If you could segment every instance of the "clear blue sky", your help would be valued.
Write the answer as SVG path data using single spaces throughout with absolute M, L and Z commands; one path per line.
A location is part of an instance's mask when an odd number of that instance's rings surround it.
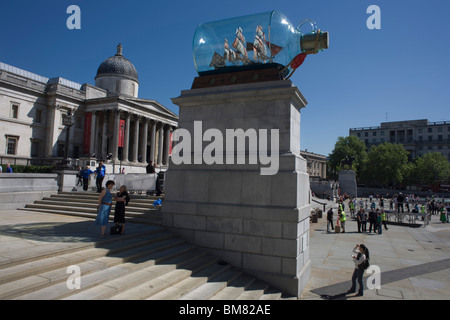
M 320 28 L 330 32 L 330 49 L 317 55 L 309 56 L 291 79 L 302 92 L 309 103 L 301 112 L 301 148 L 312 152 L 327 155 L 332 151 L 338 136 L 347 136 L 349 128 L 378 125 L 382 122 L 419 119 L 434 121 L 450 120 L 450 18 L 450 0 L 318 0 L 312 1 L 288 0 L 248 0 L 204 1 L 190 0 L 154 1 L 78 0 L 12 1 L 0 0 L 0 61 L 49 78 L 59 76 L 76 82 L 93 84 L 97 68 L 103 60 L 115 54 L 117 43 L 122 42 L 125 55 L 136 67 L 139 74 L 141 98 L 155 99 L 178 114 L 178 107 L 172 104 L 171 98 L 179 96 L 181 90 L 189 89 L 196 74 L 192 56 L 192 39 L 197 26 L 205 22 L 272 10 L 277 10 L 285 14 L 295 26 L 302 20 L 307 18 L 315 20 Z M 81 8 L 81 30 L 70 30 L 66 28 L 67 7 L 74 4 Z M 381 7 L 381 30 L 370 30 L 366 27 L 367 9 L 371 4 Z

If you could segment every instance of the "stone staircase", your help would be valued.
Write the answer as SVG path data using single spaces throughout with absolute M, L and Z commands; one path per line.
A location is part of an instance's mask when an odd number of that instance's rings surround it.
M 49 213 L 64 214 L 95 219 L 97 213 L 98 193 L 94 192 L 61 192 L 34 202 L 33 204 L 27 204 L 23 210 L 45 212 Z M 131 199 L 126 209 L 126 220 L 130 222 L 160 225 L 162 220 L 160 212 L 160 207 L 153 205 L 154 201 L 159 198 L 155 196 L 150 196 L 130 195 Z M 115 201 L 113 201 L 112 212 L 111 210 L 110 220 L 113 221 L 114 213 L 114 207 Z
M 39 251 L 32 247 L 4 253 L 9 259 L 0 259 L 0 299 L 10 300 L 165 300 L 189 299 L 194 300 L 271 300 L 292 298 L 263 282 L 228 264 L 167 232 L 156 221 L 154 217 L 147 219 L 139 215 L 156 214 L 158 210 L 148 210 L 148 203 L 153 204 L 153 199 L 133 199 L 129 203 L 135 202 L 135 209 L 126 212 L 136 212 L 136 222 L 144 222 L 133 232 L 122 235 L 108 236 L 103 239 L 88 239 L 84 241 L 68 241 L 64 247 L 50 243 L 39 246 Z M 79 201 L 79 195 L 63 193 L 29 206 L 26 210 L 90 217 L 95 217 L 95 213 L 91 212 L 91 195 L 81 194 L 85 201 Z M 78 266 L 80 273 L 80 288 L 70 289 L 67 283 L 73 283 L 72 274 L 68 269 L 69 266 Z M 138 208 L 146 208 L 140 214 Z

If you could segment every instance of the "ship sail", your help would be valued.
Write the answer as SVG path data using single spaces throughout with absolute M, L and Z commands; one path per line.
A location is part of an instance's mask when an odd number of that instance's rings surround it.
M 247 50 L 246 49 L 246 45 L 244 46 L 246 43 L 245 38 L 242 32 L 242 28 L 240 27 L 236 29 L 236 36 L 235 40 L 232 45 L 232 47 L 243 57 L 238 57 L 244 62 L 242 63 L 247 64 L 251 61 L 248 58 Z
M 254 58 L 255 62 L 259 62 L 261 61 L 265 63 L 265 61 L 271 59 L 267 56 L 268 52 L 268 49 L 264 42 L 266 42 L 265 37 L 262 26 L 260 25 L 259 24 L 256 30 L 255 40 L 253 44 Z

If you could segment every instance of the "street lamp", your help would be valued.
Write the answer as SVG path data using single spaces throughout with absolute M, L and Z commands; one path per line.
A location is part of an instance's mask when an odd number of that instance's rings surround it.
M 68 114 L 63 114 L 62 117 L 63 124 L 66 128 L 66 141 L 64 151 L 64 159 L 59 163 L 58 167 L 59 169 L 68 170 L 72 170 L 74 169 L 68 156 L 69 147 L 69 143 L 70 129 L 74 124 L 74 117 L 72 114 L 72 110 L 68 110 Z

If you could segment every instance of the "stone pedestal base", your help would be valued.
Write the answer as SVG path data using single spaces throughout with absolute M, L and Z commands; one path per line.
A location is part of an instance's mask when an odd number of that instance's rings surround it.
M 309 239 L 310 193 L 308 175 L 306 171 L 306 160 L 300 156 L 300 109 L 307 104 L 299 90 L 289 81 L 275 81 L 262 83 L 183 91 L 181 97 L 173 99 L 180 107 L 180 127 L 194 134 L 194 121 L 202 121 L 203 132 L 209 129 L 218 129 L 225 137 L 227 129 L 256 129 L 279 130 L 279 148 L 270 150 L 270 138 L 268 143 L 269 151 L 277 154 L 278 169 L 275 175 L 261 175 L 264 164 L 249 164 L 249 152 L 245 156 L 245 164 L 207 164 L 198 160 L 201 155 L 194 153 L 190 163 L 176 164 L 172 161 L 166 174 L 165 188 L 166 196 L 162 206 L 163 224 L 170 231 L 201 247 L 231 264 L 292 295 L 299 296 L 310 277 Z M 202 142 L 203 151 L 210 142 Z

